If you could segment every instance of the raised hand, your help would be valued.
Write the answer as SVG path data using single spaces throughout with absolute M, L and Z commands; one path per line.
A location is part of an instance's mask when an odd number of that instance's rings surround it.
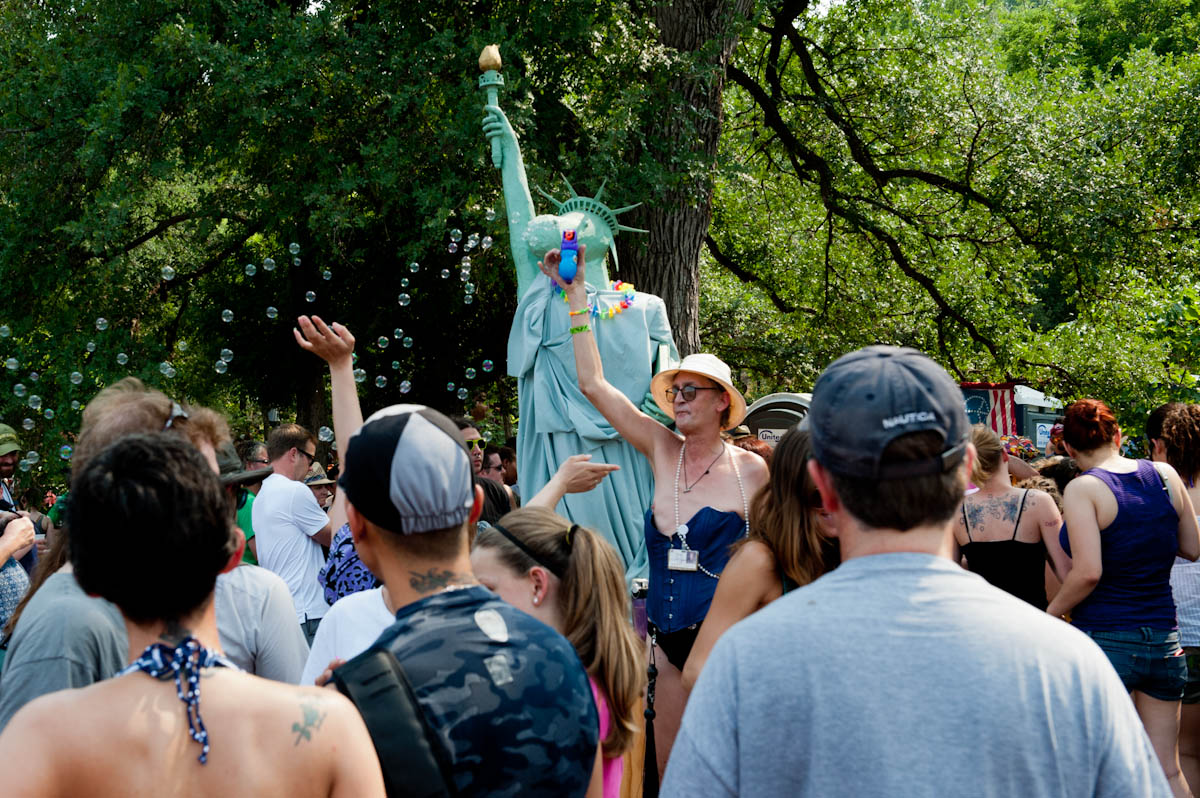
M 577 269 L 575 277 L 569 283 L 562 279 L 559 270 L 561 259 L 560 249 L 553 249 L 548 251 L 542 261 L 537 262 L 539 269 L 555 283 L 570 295 L 580 292 L 586 292 L 586 244 L 580 243 L 577 256 Z
M 297 320 L 299 328 L 292 331 L 299 346 L 324 360 L 332 366 L 343 364 L 352 360 L 355 343 L 355 338 L 345 326 L 335 322 L 331 326 L 327 325 L 318 317 L 299 316 Z
M 514 147 L 518 144 L 516 134 L 502 109 L 495 105 L 484 105 L 486 114 L 482 122 L 482 127 L 486 137 L 489 142 L 500 138 L 502 145 L 507 139 Z M 500 153 L 501 161 L 495 165 L 499 168 L 503 166 L 503 147 L 501 147 Z

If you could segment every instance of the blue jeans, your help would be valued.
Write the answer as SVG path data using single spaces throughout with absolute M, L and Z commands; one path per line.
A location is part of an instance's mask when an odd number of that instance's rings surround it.
M 1178 630 L 1159 630 L 1143 627 L 1137 630 L 1086 632 L 1106 654 L 1127 690 L 1136 690 L 1156 699 L 1167 701 L 1178 701 L 1182 698 L 1187 680 L 1187 665 L 1184 653 L 1179 644 Z

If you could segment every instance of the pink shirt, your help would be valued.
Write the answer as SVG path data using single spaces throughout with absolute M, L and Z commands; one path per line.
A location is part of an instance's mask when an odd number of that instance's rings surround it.
M 623 757 L 609 757 L 605 756 L 602 760 L 603 766 L 602 776 L 603 798 L 619 798 L 623 774 Z M 592 691 L 599 718 L 599 737 L 601 744 L 607 736 L 611 726 L 611 716 L 608 703 L 602 689 L 595 680 L 589 675 L 589 681 Z

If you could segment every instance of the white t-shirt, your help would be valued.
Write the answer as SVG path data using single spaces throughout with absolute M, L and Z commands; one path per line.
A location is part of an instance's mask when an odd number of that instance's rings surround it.
M 277 681 L 297 684 L 308 654 L 308 645 L 300 626 L 292 622 L 295 612 L 290 592 L 280 577 L 261 567 L 243 563 L 228 573 L 217 576 L 214 597 L 220 643 L 224 654 L 246 672 Z
M 278 474 L 273 474 L 264 480 L 252 508 L 252 522 L 255 534 L 259 564 L 279 575 L 288 586 L 299 622 L 324 617 L 329 608 L 318 580 L 318 573 L 325 562 L 321 546 L 310 537 L 329 523 L 329 517 L 322 511 L 309 487 L 302 483 Z
M 382 587 L 347 595 L 337 601 L 330 609 L 318 629 L 300 680 L 302 686 L 311 685 L 333 659 L 349 659 L 366 650 L 396 619 L 388 610 L 382 596 Z

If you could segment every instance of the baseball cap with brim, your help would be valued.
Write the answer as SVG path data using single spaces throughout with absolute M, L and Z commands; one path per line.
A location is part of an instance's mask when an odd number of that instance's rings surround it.
M 308 472 L 303 480 L 304 484 L 311 486 L 335 484 L 334 480 L 328 478 L 322 465 L 317 462 L 313 462 Z
M 263 481 L 273 473 L 273 469 L 267 468 L 252 470 L 244 469 L 234 447 L 231 443 L 227 442 L 216 448 L 216 455 L 222 484 L 228 486 L 233 485 L 244 486 Z
M 0 457 L 21 449 L 18 437 L 14 429 L 10 426 L 4 424 L 0 424 Z
M 342 461 L 343 471 L 337 483 L 358 512 L 374 524 L 395 533 L 409 535 L 451 528 L 467 521 L 473 508 L 475 496 L 471 457 L 456 426 L 443 414 L 422 405 L 404 404 L 385 408 L 373 414 L 349 440 Z
M 728 420 L 722 429 L 731 429 L 741 424 L 746 415 L 747 405 L 743 396 L 732 384 L 732 376 L 730 367 L 714 355 L 703 353 L 686 356 L 677 368 L 661 371 L 651 379 L 651 392 L 657 405 L 667 415 L 674 420 L 674 405 L 666 393 L 679 373 L 684 372 L 701 376 L 718 383 L 726 392 L 730 399 L 730 406 Z
M 962 462 L 971 429 L 961 391 L 945 370 L 918 350 L 889 346 L 870 346 L 840 357 L 823 372 L 815 385 L 808 420 L 814 456 L 823 467 L 840 476 L 856 478 L 895 479 L 943 473 Z M 938 456 L 922 460 L 884 463 L 881 459 L 886 448 L 896 439 L 906 434 L 930 430 L 941 435 L 944 449 Z

